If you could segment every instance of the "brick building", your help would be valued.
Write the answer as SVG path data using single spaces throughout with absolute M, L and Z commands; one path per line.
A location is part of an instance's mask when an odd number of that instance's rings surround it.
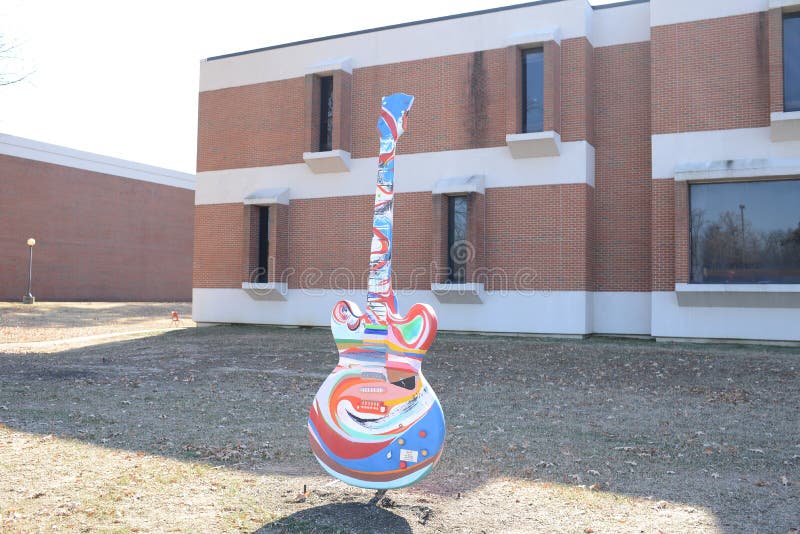
M 33 255 L 33 295 L 39 300 L 104 300 L 159 301 L 189 300 L 191 296 L 194 175 L 140 164 L 8 135 L 0 134 L 0 300 L 20 301 L 27 291 L 29 251 L 26 242 L 30 236 L 36 239 Z
M 331 307 L 341 297 L 364 302 L 378 145 L 376 129 L 380 96 L 401 91 L 416 96 L 408 130 L 398 144 L 393 267 L 401 312 L 415 302 L 430 302 L 438 311 L 441 329 L 554 334 L 623 334 L 668 337 L 800 340 L 800 15 L 800 0 L 639 0 L 592 8 L 585 0 L 543 1 L 295 43 L 212 58 L 201 63 L 193 289 L 194 316 L 197 321 L 314 325 L 328 324 Z

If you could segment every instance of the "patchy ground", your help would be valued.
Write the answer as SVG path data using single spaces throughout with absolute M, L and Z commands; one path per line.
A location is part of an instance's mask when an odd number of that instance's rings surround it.
M 795 532 L 800 525 L 800 349 L 674 344 L 605 340 L 571 341 L 516 337 L 439 335 L 423 368 L 443 404 L 449 427 L 443 458 L 430 477 L 412 488 L 390 491 L 380 507 L 362 507 L 373 493 L 348 487 L 325 476 L 311 454 L 304 432 L 310 400 L 336 360 L 333 342 L 325 330 L 242 327 L 215 327 L 183 330 L 43 354 L 36 351 L 0 355 L 0 524 L 9 532 L 61 529 L 131 531 L 390 532 Z
M 45 302 L 28 305 L 18 303 L 0 302 L 0 352 L 50 352 L 67 348 L 94 344 L 107 339 L 128 337 L 153 333 L 177 327 L 193 327 L 190 303 L 71 302 Z M 171 312 L 178 312 L 179 323 L 173 322 Z

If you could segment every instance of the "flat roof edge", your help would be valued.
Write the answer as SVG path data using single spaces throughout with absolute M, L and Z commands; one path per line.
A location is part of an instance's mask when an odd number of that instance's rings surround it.
M 566 0 L 538 0 L 519 4 L 492 8 L 476 11 L 456 14 L 420 20 L 338 34 L 313 38 L 254 49 L 209 57 L 201 61 L 215 61 L 245 55 L 318 42 L 401 28 L 406 27 L 455 19 L 488 14 L 505 11 L 530 7 L 565 1 Z M 592 10 L 597 10 L 620 7 L 643 3 L 649 3 L 650 0 L 626 0 L 620 2 L 595 6 L 588 4 Z
M 179 171 L 99 154 L 3 133 L 0 133 L 0 155 L 15 157 L 90 171 L 120 177 L 133 179 L 188 189 L 195 189 L 196 175 Z

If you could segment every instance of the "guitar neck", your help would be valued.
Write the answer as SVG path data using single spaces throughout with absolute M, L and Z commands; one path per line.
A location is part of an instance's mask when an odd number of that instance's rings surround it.
M 413 103 L 413 96 L 398 93 L 383 98 L 381 113 L 378 123 L 378 130 L 380 134 L 380 148 L 374 209 L 367 299 L 368 303 L 367 310 L 375 324 L 386 324 L 388 313 L 397 313 L 397 305 L 391 278 L 394 185 L 395 171 L 395 153 L 397 141 L 404 131 L 407 114 Z

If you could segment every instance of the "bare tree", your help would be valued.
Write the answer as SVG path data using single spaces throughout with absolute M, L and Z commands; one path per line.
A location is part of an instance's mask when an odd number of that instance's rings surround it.
M 20 63 L 20 58 L 16 55 L 17 45 L 6 40 L 3 35 L 0 35 L 0 86 L 8 85 L 22 81 L 30 75 L 32 71 L 27 71 L 14 65 Z

